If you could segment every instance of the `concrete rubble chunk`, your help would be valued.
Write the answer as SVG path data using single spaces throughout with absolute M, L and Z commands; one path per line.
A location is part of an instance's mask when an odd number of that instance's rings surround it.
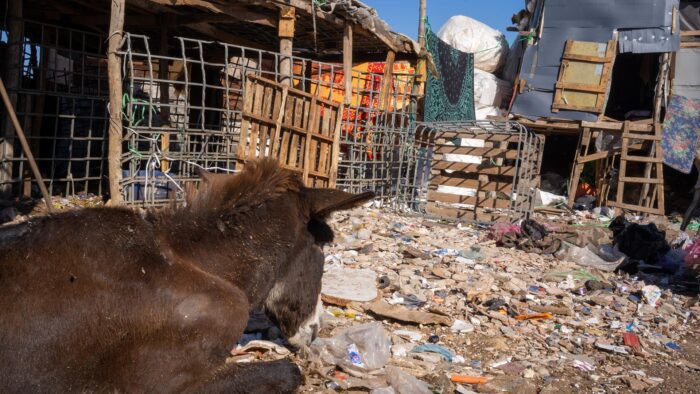
M 377 276 L 376 272 L 368 269 L 333 268 L 324 273 L 323 277 L 321 294 L 325 301 L 335 304 L 346 305 L 351 302 L 368 302 L 377 298 Z

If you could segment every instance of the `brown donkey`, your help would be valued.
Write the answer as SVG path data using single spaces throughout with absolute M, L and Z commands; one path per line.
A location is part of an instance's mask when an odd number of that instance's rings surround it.
M 33 219 L 23 224 L 0 229 L 0 392 L 127 392 L 132 393 L 197 392 L 273 393 L 294 391 L 300 383 L 300 370 L 289 361 L 226 365 L 224 359 L 243 333 L 251 309 L 264 308 L 293 344 L 307 342 L 313 337 L 324 259 L 320 246 L 334 237 L 324 220 L 333 211 L 350 208 L 373 197 L 372 193 L 353 195 L 335 190 L 305 188 L 298 178 L 269 159 L 251 163 L 238 175 L 203 174 L 204 181 L 185 207 L 142 215 L 130 210 L 113 208 L 87 209 Z

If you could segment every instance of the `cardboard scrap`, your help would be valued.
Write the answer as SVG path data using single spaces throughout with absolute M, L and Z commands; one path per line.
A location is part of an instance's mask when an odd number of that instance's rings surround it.
M 382 300 L 371 303 L 366 308 L 367 311 L 379 316 L 407 323 L 422 324 L 439 324 L 447 326 L 451 326 L 451 320 L 449 317 L 429 312 L 417 311 L 411 310 L 399 305 L 391 305 Z

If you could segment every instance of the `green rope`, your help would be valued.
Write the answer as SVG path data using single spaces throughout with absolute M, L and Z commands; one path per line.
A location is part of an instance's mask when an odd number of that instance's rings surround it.
M 155 108 L 150 106 L 149 102 L 145 100 L 132 98 L 129 93 L 125 92 L 122 98 L 122 111 L 124 118 L 129 119 L 129 126 L 137 126 L 146 119 L 146 113 L 147 107 L 150 107 L 154 115 L 157 115 L 157 112 Z M 127 116 L 126 111 L 128 104 L 136 104 L 133 108 L 131 117 Z

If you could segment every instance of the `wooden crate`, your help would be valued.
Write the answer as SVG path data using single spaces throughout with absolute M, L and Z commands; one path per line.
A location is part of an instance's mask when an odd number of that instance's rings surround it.
M 309 187 L 334 188 L 336 183 L 339 151 L 339 140 L 343 105 L 329 101 L 277 82 L 252 74 L 247 76 L 245 85 L 240 139 L 236 157 L 236 169 L 241 169 L 247 161 L 262 157 L 276 157 L 283 167 L 302 174 L 304 183 Z
M 536 141 L 536 149 L 522 149 L 524 145 L 523 136 L 518 134 L 500 134 L 461 132 L 438 132 L 436 134 L 430 181 L 427 195 L 426 212 L 433 215 L 459 220 L 493 221 L 524 218 L 517 213 L 530 212 L 532 208 L 532 196 L 529 191 L 534 179 L 525 179 L 523 169 L 527 166 L 538 169 L 532 173 L 538 173 L 541 154 L 541 139 L 531 136 L 529 142 Z

